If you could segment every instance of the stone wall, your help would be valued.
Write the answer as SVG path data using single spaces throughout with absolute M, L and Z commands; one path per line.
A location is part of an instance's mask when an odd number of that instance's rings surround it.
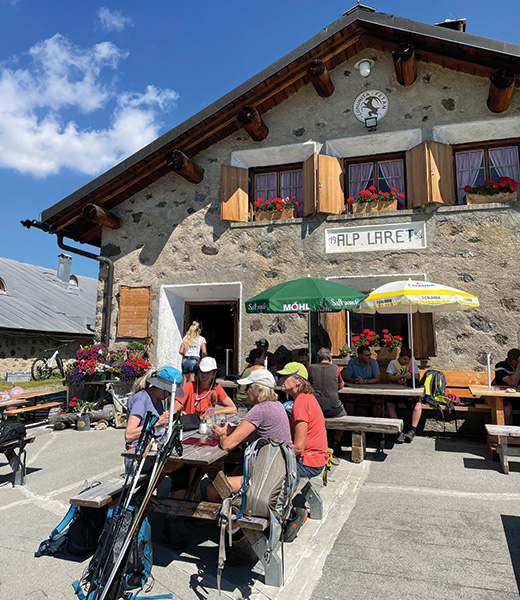
M 429 206 L 385 216 L 316 216 L 273 225 L 261 223 L 231 224 L 220 219 L 220 165 L 231 164 L 231 152 L 313 141 L 323 149 L 329 139 L 364 136 L 372 149 L 378 134 L 420 129 L 423 140 L 433 139 L 436 126 L 483 120 L 492 125 L 504 119 L 520 118 L 520 95 L 515 92 L 510 109 L 503 115 L 493 115 L 485 106 L 490 81 L 419 62 L 417 80 L 409 89 L 397 85 L 391 56 L 369 50 L 362 53 L 376 61 L 370 78 L 362 80 L 353 67 L 360 55 L 336 68 L 331 74 L 336 90 L 329 99 L 319 98 L 312 86 L 307 86 L 263 117 L 270 130 L 267 139 L 255 144 L 244 131 L 234 134 L 194 158 L 205 171 L 203 182 L 194 186 L 175 174 L 167 175 L 113 210 L 124 222 L 119 230 L 104 229 L 102 253 L 115 261 L 115 282 L 111 341 L 115 340 L 118 304 L 118 285 L 153 285 L 152 325 L 152 359 L 179 361 L 176 349 L 178 334 L 169 331 L 160 306 L 167 312 L 171 303 L 164 293 L 165 287 L 240 281 L 242 301 L 272 285 L 309 274 L 320 277 L 358 276 L 424 273 L 428 280 L 461 288 L 478 296 L 482 305 L 476 310 L 435 316 L 438 354 L 434 364 L 445 369 L 483 369 L 487 352 L 492 352 L 494 362 L 503 358 L 507 349 L 519 345 L 520 277 L 517 266 L 520 223 L 519 204 L 449 207 Z M 406 223 L 421 221 L 426 222 L 427 249 L 393 252 L 364 252 L 342 255 L 325 253 L 325 229 L 351 224 Z M 241 303 L 240 354 L 241 358 L 259 336 L 269 338 L 272 350 L 287 348 L 292 350 L 306 345 L 307 319 L 305 315 L 247 315 Z M 377 133 L 367 135 L 365 127 L 352 114 L 353 100 L 364 89 L 382 89 L 391 101 L 387 116 L 378 123 Z M 172 334 L 174 340 L 165 352 L 157 343 Z M 176 328 L 182 329 L 181 317 L 177 317 Z M 359 156 L 367 153 L 361 141 Z
M 17 332 L 0 332 L 0 378 L 4 378 L 7 371 L 30 370 L 33 360 L 38 357 L 50 357 L 55 348 L 62 345 L 65 338 L 58 339 L 45 335 L 33 334 L 35 335 L 21 335 Z M 76 352 L 81 345 L 92 344 L 92 337 L 76 338 L 66 343 L 65 347 L 59 349 L 60 355 L 64 361 L 75 359 Z M 52 352 L 46 351 L 52 348 Z

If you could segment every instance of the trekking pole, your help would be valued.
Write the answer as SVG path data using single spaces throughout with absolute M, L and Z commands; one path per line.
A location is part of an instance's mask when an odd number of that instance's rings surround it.
M 173 449 L 174 445 L 181 456 L 182 454 L 182 445 L 178 440 L 178 429 L 173 431 L 161 452 L 158 460 L 159 466 L 154 478 L 150 480 L 148 488 L 142 503 L 134 518 L 132 525 L 111 571 L 99 600 L 105 600 L 112 584 L 127 554 L 131 541 L 138 529 L 145 509 L 154 490 L 159 477 Z

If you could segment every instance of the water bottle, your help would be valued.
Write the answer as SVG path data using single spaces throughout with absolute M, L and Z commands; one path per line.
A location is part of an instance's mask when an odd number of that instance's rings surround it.
M 178 431 L 178 438 L 181 443 L 183 439 L 183 426 L 181 418 L 181 409 L 179 409 L 177 413 L 176 420 L 173 426 L 173 429 Z

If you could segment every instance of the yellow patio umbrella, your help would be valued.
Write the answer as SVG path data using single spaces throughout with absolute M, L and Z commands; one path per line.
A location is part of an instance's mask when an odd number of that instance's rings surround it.
M 375 289 L 361 302 L 355 307 L 354 312 L 359 313 L 373 314 L 377 312 L 384 314 L 396 314 L 403 313 L 408 314 L 411 343 L 412 357 L 414 356 L 413 333 L 413 327 L 412 314 L 416 312 L 426 313 L 443 312 L 449 312 L 479 307 L 478 298 L 466 292 L 446 286 L 425 281 L 409 281 L 398 281 L 385 284 Z M 415 388 L 415 376 L 412 384 Z

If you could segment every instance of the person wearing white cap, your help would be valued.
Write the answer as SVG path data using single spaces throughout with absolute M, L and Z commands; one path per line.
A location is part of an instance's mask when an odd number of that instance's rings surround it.
M 198 414 L 201 418 L 211 408 L 215 408 L 215 414 L 233 414 L 237 412 L 236 406 L 232 400 L 227 394 L 220 384 L 216 384 L 217 364 L 213 357 L 203 357 L 199 365 L 199 369 L 196 378 L 194 382 L 187 382 L 184 386 L 184 398 L 177 400 L 175 404 L 175 411 L 181 409 L 184 414 Z M 217 407 L 218 402 L 221 406 Z
M 251 372 L 246 378 L 237 380 L 238 385 L 245 385 L 249 404 L 253 405 L 240 424 L 234 429 L 228 424 L 224 426 L 213 425 L 213 436 L 218 437 L 221 448 L 225 450 L 231 450 L 246 440 L 253 441 L 259 438 L 273 438 L 284 442 L 292 448 L 291 431 L 287 414 L 284 407 L 278 400 L 277 394 L 274 390 L 276 384 L 272 373 L 264 369 L 260 369 Z M 242 484 L 243 477 L 240 475 L 227 478 L 234 491 L 239 491 Z M 209 484 L 206 490 L 209 500 L 217 502 L 221 499 L 213 486 Z

